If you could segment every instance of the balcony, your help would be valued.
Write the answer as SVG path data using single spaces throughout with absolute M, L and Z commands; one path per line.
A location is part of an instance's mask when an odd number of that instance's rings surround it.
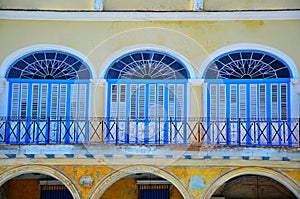
M 0 144 L 33 145 L 31 144 L 42 145 L 48 144 L 57 145 L 62 145 L 69 144 L 73 145 L 88 144 L 95 145 L 99 144 L 118 145 L 189 145 L 212 146 L 300 146 L 300 118 L 283 120 L 265 119 L 254 120 L 250 119 L 226 119 L 212 120 L 208 118 L 145 118 L 141 119 L 133 118 L 115 118 L 97 117 L 73 119 L 71 118 L 62 118 L 56 119 L 48 118 L 44 119 L 30 118 L 18 118 L 0 117 Z

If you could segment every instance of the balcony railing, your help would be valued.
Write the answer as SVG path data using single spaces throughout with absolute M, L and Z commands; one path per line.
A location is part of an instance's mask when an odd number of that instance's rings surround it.
M 277 120 L 271 119 L 261 119 L 257 120 L 247 119 L 229 119 L 211 120 L 208 118 L 149 118 L 142 119 L 130 118 L 108 118 L 102 117 L 73 119 L 71 118 L 64 118 L 54 119 L 48 118 L 43 120 L 30 118 L 24 119 L 20 119 L 4 117 L 0 117 L 0 144 L 142 144 L 155 144 L 159 145 L 172 144 L 181 144 L 185 145 L 189 144 L 210 145 L 247 146 L 300 146 L 300 119 Z

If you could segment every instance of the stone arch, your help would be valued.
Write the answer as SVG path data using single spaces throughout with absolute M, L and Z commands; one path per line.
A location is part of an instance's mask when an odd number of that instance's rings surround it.
M 76 186 L 74 182 L 70 179 L 63 173 L 62 172 L 57 170 L 50 167 L 38 165 L 27 165 L 25 166 L 20 166 L 12 168 L 5 170 L 0 173 L 0 187 L 6 182 L 22 174 L 35 173 L 39 173 L 51 176 L 51 177 L 55 178 L 61 182 L 65 185 L 72 195 L 74 199 L 78 199 L 82 198 L 81 194 L 79 190 Z
M 23 56 L 33 52 L 45 50 L 52 50 L 63 51 L 67 53 L 71 54 L 77 57 L 83 61 L 89 68 L 91 75 L 91 79 L 97 78 L 96 71 L 93 64 L 92 63 L 88 57 L 82 53 L 72 48 L 64 46 L 51 44 L 37 44 L 39 45 L 34 45 L 19 49 L 8 56 L 5 59 L 2 63 L 0 67 L 0 78 L 4 78 L 6 74 L 7 71 L 15 61 L 16 60 Z
M 159 168 L 148 166 L 130 166 L 121 169 L 110 174 L 97 184 L 91 193 L 89 197 L 91 199 L 99 199 L 103 194 L 112 184 L 121 179 L 131 174 L 140 173 L 150 173 L 156 175 L 165 179 L 172 183 L 179 191 L 185 199 L 192 199 L 193 197 L 192 193 L 190 191 L 184 183 L 174 175 L 165 170 Z
M 241 168 L 232 170 L 222 175 L 209 184 L 208 188 L 204 191 L 201 197 L 203 199 L 207 199 L 211 198 L 215 191 L 221 186 L 229 180 L 236 177 L 246 175 L 258 175 L 268 177 L 280 183 L 290 190 L 293 194 L 297 196 L 300 195 L 299 184 L 295 181 L 282 173 L 281 172 L 265 168 L 257 167 L 249 167 L 247 168 Z

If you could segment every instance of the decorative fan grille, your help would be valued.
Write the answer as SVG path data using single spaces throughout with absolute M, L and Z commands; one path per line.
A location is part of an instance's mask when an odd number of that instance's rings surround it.
M 151 51 L 145 51 L 141 52 L 135 52 L 120 58 L 113 63 L 110 68 L 106 76 L 109 79 L 184 79 L 188 78 L 188 74 L 182 63 L 181 63 L 174 58 L 168 55 L 162 53 Z
M 208 79 L 253 79 L 276 78 L 290 78 L 290 73 L 288 69 L 285 64 L 276 58 L 266 54 L 259 52 L 234 52 L 236 53 L 231 53 L 224 56 L 216 60 L 211 64 L 207 70 L 205 78 Z
M 64 52 L 56 51 L 44 51 L 42 52 L 37 52 L 26 56 L 18 60 L 11 68 L 8 73 L 8 78 L 33 79 L 58 79 L 67 80 L 86 79 L 90 79 L 90 73 L 88 67 L 80 60 L 74 56 L 71 55 Z

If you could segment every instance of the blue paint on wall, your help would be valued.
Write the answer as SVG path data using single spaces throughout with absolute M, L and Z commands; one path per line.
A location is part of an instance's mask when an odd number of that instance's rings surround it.
M 205 183 L 203 178 L 200 176 L 193 176 L 190 178 L 190 182 L 189 185 L 191 189 L 196 190 L 201 190 L 205 187 Z

